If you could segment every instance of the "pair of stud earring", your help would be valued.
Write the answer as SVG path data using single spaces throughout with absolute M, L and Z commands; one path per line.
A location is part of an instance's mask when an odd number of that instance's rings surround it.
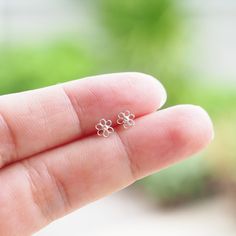
M 114 128 L 112 126 L 112 122 L 111 120 L 107 120 L 103 118 L 99 122 L 95 127 L 97 131 L 97 134 L 98 136 L 109 137 L 110 134 L 114 132 Z M 117 124 L 122 125 L 126 129 L 135 125 L 135 120 L 134 122 L 135 115 L 130 112 L 131 111 L 126 110 L 126 111 L 118 113 Z

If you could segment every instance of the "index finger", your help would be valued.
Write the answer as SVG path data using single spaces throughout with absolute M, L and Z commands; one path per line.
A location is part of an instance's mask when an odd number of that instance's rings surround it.
M 0 135 L 2 138 L 0 142 L 0 167 L 10 163 L 62 145 L 91 134 L 95 132 L 95 124 L 102 118 L 110 119 L 115 123 L 116 116 L 120 111 L 128 109 L 139 116 L 153 112 L 161 106 L 165 102 L 166 96 L 165 90 L 161 84 L 151 76 L 140 73 L 120 73 L 116 74 L 97 76 L 88 78 L 46 88 L 17 94 L 2 96 L 0 98 Z

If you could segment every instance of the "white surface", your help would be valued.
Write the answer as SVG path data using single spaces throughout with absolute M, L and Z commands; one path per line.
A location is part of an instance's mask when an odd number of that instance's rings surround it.
M 191 24 L 193 36 L 191 34 L 191 53 L 189 56 L 191 63 L 195 63 L 194 66 L 197 74 L 202 74 L 213 80 L 220 79 L 236 81 L 236 0 L 186 0 L 188 7 L 188 17 Z
M 78 1 L 56 0 L 0 0 L 0 41 L 21 42 L 27 41 L 38 42 L 42 42 L 59 37 L 65 37 L 67 32 L 68 34 L 81 32 L 82 36 L 87 30 L 89 23 L 90 19 L 88 9 L 82 4 L 77 4 Z
M 145 198 L 141 198 L 137 191 L 129 192 L 126 190 L 103 199 L 87 206 L 70 215 L 59 220 L 50 225 L 34 236 L 46 236 L 50 235 L 65 236 L 75 236 L 79 235 L 86 236 L 134 236 L 174 236 L 236 236 L 236 212 L 233 212 L 233 208 L 226 197 L 218 197 L 199 202 L 191 205 L 166 211 L 160 209 Z

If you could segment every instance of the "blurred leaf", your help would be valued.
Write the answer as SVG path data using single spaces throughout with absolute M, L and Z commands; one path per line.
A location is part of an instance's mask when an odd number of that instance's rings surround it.
M 26 47 L 6 48 L 2 52 L 4 60 L 0 60 L 0 75 L 1 87 L 0 94 L 9 93 L 46 86 L 67 81 L 73 79 L 89 75 L 95 71 L 95 64 L 91 55 L 77 43 L 72 41 L 64 42 L 56 42 L 46 45 Z

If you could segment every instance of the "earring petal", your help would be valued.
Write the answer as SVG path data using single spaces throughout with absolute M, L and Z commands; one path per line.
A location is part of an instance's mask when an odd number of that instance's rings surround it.
M 124 123 L 123 126 L 126 130 L 127 129 L 129 128 L 129 124 L 128 123 Z
M 118 118 L 122 118 L 122 120 L 125 116 L 126 115 L 122 112 L 121 111 L 118 115 Z
M 107 138 L 108 136 L 109 138 L 110 133 L 106 128 L 103 132 L 103 137 Z
M 131 114 L 129 110 L 126 110 L 124 113 L 125 116 L 129 116 Z
M 94 127 L 98 130 L 102 130 L 103 128 L 103 126 L 99 123 Z
M 135 124 L 134 120 L 130 120 L 127 122 L 129 125 L 130 126 L 134 126 Z
M 98 136 L 103 136 L 104 130 L 98 130 L 97 133 Z
M 115 130 L 111 127 L 110 126 L 107 130 L 110 132 L 108 133 L 113 133 L 114 131 Z
M 111 120 L 107 120 L 106 123 L 107 126 L 111 126 L 112 125 L 112 121 Z
M 131 113 L 129 116 L 129 118 L 133 120 L 135 117 L 135 115 Z
M 119 118 L 117 121 L 118 124 L 123 124 L 124 120 L 123 118 Z
M 106 126 L 106 120 L 105 119 L 101 119 L 100 122 L 100 124 L 104 126 L 105 124 Z

